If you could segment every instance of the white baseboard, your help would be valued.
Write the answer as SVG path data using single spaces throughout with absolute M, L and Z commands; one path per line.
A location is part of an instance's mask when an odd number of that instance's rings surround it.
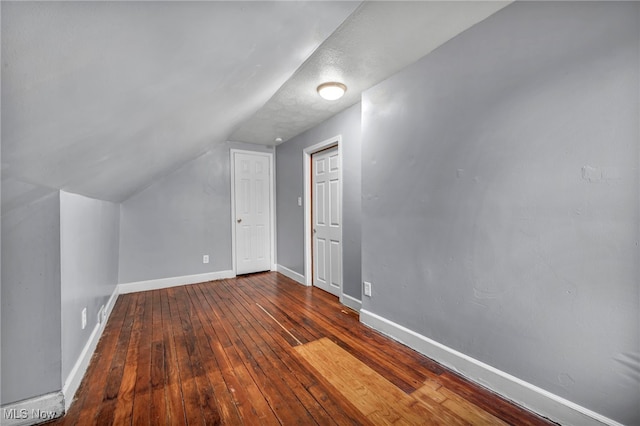
M 277 265 L 277 272 L 278 272 L 299 283 L 306 286 L 305 278 L 304 275 L 298 273 L 288 268 L 281 265 Z
M 232 278 L 236 276 L 234 271 L 230 270 L 219 271 L 208 273 L 158 279 L 143 281 L 118 284 L 119 294 L 123 294 L 160 289 L 184 285 L 194 284 L 204 282 L 215 280 Z
M 119 294 L 123 294 L 171 287 L 181 285 L 192 284 L 214 280 L 235 277 L 234 271 L 221 271 L 210 273 L 137 282 L 121 284 L 117 285 L 105 307 L 107 321 L 111 314 L 116 301 Z M 62 391 L 64 398 L 64 407 L 67 412 L 74 400 L 75 394 L 89 365 L 89 363 L 107 322 L 106 320 L 96 325 L 80 355 L 65 382 Z
M 2 406 L 2 413 L 0 413 L 0 424 L 8 426 L 29 425 L 33 425 L 45 422 L 62 416 L 65 412 L 64 401 L 64 397 L 63 392 L 59 391 L 37 397 Z
M 366 325 L 373 328 L 406 345 L 477 383 L 528 409 L 563 425 L 596 426 L 608 425 L 613 426 L 623 426 L 619 423 L 606 417 L 502 371 L 455 350 L 380 316 L 361 308 L 360 313 L 360 321 Z
M 80 385 L 88 367 L 92 356 L 97 346 L 97 344 L 104 330 L 106 324 L 114 307 L 119 294 L 117 285 L 105 306 L 106 316 L 105 320 L 95 326 L 79 357 L 73 367 L 65 381 L 62 391 L 64 398 L 64 405 L 65 411 L 68 411 L 72 404 L 77 390 Z
M 361 300 L 359 300 L 353 297 L 343 293 L 340 301 L 343 304 L 354 310 L 359 312 L 361 309 L 362 304 Z

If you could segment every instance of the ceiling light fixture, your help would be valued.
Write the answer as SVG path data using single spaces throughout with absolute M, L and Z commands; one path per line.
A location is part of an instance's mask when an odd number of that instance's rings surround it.
M 318 86 L 317 89 L 318 94 L 323 98 L 330 101 L 339 99 L 343 96 L 347 89 L 346 85 L 338 82 L 327 82 Z

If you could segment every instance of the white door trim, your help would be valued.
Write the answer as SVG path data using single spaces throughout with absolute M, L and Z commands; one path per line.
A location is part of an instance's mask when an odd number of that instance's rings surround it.
M 304 197 L 304 271 L 305 283 L 308 287 L 312 285 L 312 253 L 311 220 L 311 209 L 312 203 L 310 187 L 311 189 L 311 158 L 314 153 L 321 151 L 332 146 L 337 145 L 339 158 L 339 190 L 341 199 L 340 204 L 340 209 L 341 225 L 343 222 L 343 163 L 342 138 L 340 134 L 306 148 L 303 151 L 303 170 L 304 186 L 303 191 Z M 341 270 L 342 278 L 341 276 L 340 300 L 342 303 L 344 292 L 343 294 L 344 262 Z M 340 228 L 340 243 L 342 246 L 342 256 L 344 261 L 343 225 Z
M 270 245 L 271 251 L 270 256 L 271 270 L 274 271 L 277 269 L 276 264 L 276 250 L 275 237 L 276 233 L 275 206 L 275 167 L 274 154 L 267 152 L 244 150 L 231 148 L 230 151 L 230 170 L 231 192 L 231 208 L 232 252 L 232 269 L 235 276 L 237 271 L 236 264 L 236 231 L 235 220 L 236 216 L 235 211 L 235 154 L 237 153 L 264 156 L 269 158 L 270 176 L 269 183 L 270 195 L 269 199 L 270 223 Z

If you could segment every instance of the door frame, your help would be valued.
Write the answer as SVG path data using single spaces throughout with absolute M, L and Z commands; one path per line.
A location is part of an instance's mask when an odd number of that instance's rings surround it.
M 231 241 L 232 259 L 232 269 L 235 277 L 237 272 L 236 261 L 236 231 L 235 192 L 235 153 L 264 156 L 268 158 L 270 171 L 269 188 L 270 192 L 269 199 L 270 227 L 270 271 L 276 270 L 276 237 L 275 198 L 275 168 L 274 153 L 270 152 L 254 151 L 230 148 L 230 171 L 231 193 L 231 229 L 232 237 Z
M 313 250 L 312 246 L 313 242 L 312 229 L 312 193 L 311 189 L 312 181 L 311 173 L 312 167 L 311 163 L 313 154 L 334 146 L 338 146 L 339 166 L 339 171 L 340 211 L 340 240 L 342 257 L 341 261 L 344 261 L 344 252 L 343 229 L 344 224 L 343 205 L 343 160 L 342 139 L 342 135 L 337 135 L 308 147 L 303 150 L 303 171 L 304 185 L 303 189 L 304 207 L 304 269 L 305 283 L 308 287 L 313 285 L 312 280 L 313 274 L 312 267 L 313 261 L 312 256 Z M 342 262 L 339 299 L 342 303 L 343 298 L 344 262 Z

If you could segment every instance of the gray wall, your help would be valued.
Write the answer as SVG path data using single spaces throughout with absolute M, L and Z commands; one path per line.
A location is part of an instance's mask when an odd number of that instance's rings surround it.
M 61 385 L 60 256 L 60 203 L 57 191 L 5 179 L 2 183 L 1 302 L 2 325 L 1 342 L 2 355 L 1 364 L 2 405 L 60 390 Z
M 361 232 L 360 225 L 361 201 L 360 120 L 360 104 L 356 104 L 323 123 L 276 147 L 277 241 L 278 263 L 304 276 L 304 209 L 297 204 L 297 197 L 303 197 L 303 150 L 308 147 L 341 133 L 343 148 L 343 264 L 343 292 L 357 299 L 361 299 Z
M 65 382 L 70 372 L 80 355 L 98 321 L 97 315 L 101 306 L 107 303 L 117 284 L 118 274 L 119 220 L 120 213 L 119 204 L 88 198 L 80 195 L 60 192 L 60 238 L 62 330 L 61 334 L 62 348 L 62 381 Z M 82 331 L 81 324 L 81 310 L 87 307 L 87 327 Z
M 640 424 L 639 342 L 639 179 L 638 175 L 640 3 L 516 2 L 439 48 L 425 58 L 364 93 L 362 103 L 362 233 L 363 280 L 372 281 L 374 297 L 363 299 L 363 308 L 551 392 L 625 424 Z
M 231 246 L 230 148 L 267 152 L 273 150 L 264 146 L 231 142 L 217 144 L 212 150 L 192 161 L 125 201 L 121 204 L 119 282 L 123 283 L 198 274 L 232 269 Z M 210 256 L 210 264 L 202 264 L 202 257 L 205 253 Z

